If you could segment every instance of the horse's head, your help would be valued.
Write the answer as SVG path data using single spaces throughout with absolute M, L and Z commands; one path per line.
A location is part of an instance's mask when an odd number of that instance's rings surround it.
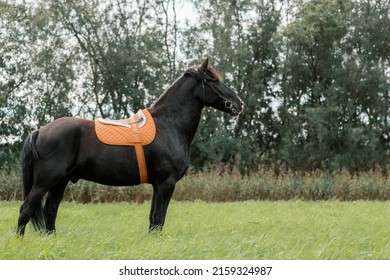
M 244 103 L 236 93 L 222 82 L 220 74 L 210 67 L 208 65 L 208 58 L 196 69 L 190 69 L 185 72 L 197 80 L 201 82 L 201 91 L 199 97 L 206 106 L 210 106 L 228 113 L 233 116 L 237 116 L 242 112 L 244 107 Z

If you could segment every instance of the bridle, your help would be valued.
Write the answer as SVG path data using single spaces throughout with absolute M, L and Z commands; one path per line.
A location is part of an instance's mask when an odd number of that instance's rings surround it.
M 204 67 L 199 67 L 197 71 L 193 69 L 188 69 L 184 74 L 188 74 L 194 78 L 199 81 L 201 81 L 202 85 L 203 102 L 205 103 L 205 88 L 204 84 L 208 85 L 211 89 L 223 102 L 226 108 L 230 110 L 233 114 L 241 113 L 236 110 L 233 105 L 232 101 L 229 100 L 224 97 L 223 96 L 213 85 L 208 82 L 208 80 L 210 80 L 214 82 L 219 82 L 221 85 L 230 90 L 223 82 L 217 79 L 212 77 L 207 73 L 207 69 L 204 69 Z

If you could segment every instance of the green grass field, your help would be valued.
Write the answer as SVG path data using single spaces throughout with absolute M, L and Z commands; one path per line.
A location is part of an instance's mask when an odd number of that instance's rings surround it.
M 320 202 L 282 201 L 275 202 L 263 201 L 231 202 L 227 203 L 185 202 L 172 201 L 169 209 L 165 228 L 161 234 L 151 235 L 147 233 L 150 203 L 141 203 L 79 204 L 66 202 L 61 205 L 57 222 L 57 235 L 47 236 L 34 232 L 29 225 L 24 239 L 18 239 L 14 233 L 20 202 L 0 202 L 0 259 L 184 259 L 188 260 L 227 259 L 338 259 L 390 259 L 390 202 L 370 202 L 360 201 L 352 202 L 324 201 Z

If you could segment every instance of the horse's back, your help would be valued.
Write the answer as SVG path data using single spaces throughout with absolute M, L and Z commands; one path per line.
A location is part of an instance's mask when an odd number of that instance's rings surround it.
M 78 118 L 70 117 L 62 117 L 51 122 L 40 128 L 40 132 L 44 133 L 48 132 L 53 133 L 56 135 L 61 133 L 62 132 L 74 132 L 81 128 L 89 125 L 93 125 L 93 121 Z

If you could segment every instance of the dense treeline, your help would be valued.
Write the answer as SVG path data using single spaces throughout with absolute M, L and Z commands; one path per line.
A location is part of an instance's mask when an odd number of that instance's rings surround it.
M 175 78 L 182 74 L 184 69 L 199 63 L 206 56 L 211 57 L 213 65 L 224 74 L 224 80 L 246 101 L 246 109 L 238 119 L 232 119 L 212 109 L 206 109 L 192 149 L 193 170 L 209 169 L 218 164 L 229 170 L 236 168 L 243 174 L 262 168 L 274 168 L 277 173 L 288 169 L 309 171 L 320 170 L 330 172 L 340 169 L 346 169 L 353 173 L 370 169 L 378 169 L 385 173 L 387 169 L 390 146 L 390 2 L 386 0 L 293 0 L 289 1 L 255 0 L 228 1 L 216 0 L 189 1 L 171 0 L 149 1 L 105 0 L 50 0 L 22 1 L 0 0 L 0 168 L 7 168 L 16 162 L 23 140 L 30 131 L 62 116 L 122 118 L 143 107 L 151 104 Z M 193 10 L 186 20 L 183 16 L 185 9 L 190 4 Z

